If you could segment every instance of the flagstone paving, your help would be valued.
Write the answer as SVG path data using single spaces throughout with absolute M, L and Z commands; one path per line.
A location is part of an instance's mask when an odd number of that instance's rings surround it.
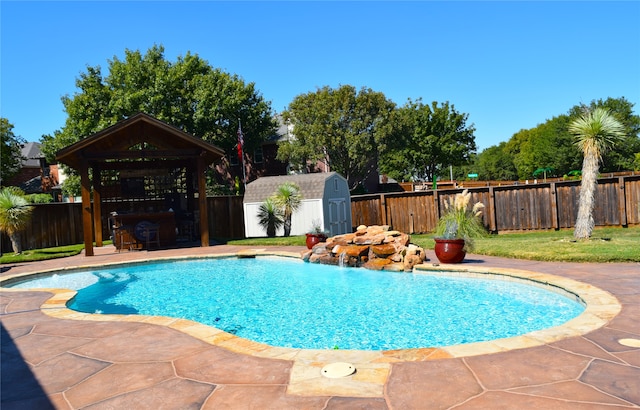
M 470 255 L 460 267 L 472 269 L 515 269 L 550 274 L 596 286 L 614 296 L 623 309 L 607 316 L 603 325 L 594 330 L 552 338 L 544 342 L 523 338 L 484 347 L 404 350 L 388 352 L 326 351 L 276 348 L 241 339 L 210 327 L 179 319 L 149 317 L 84 315 L 64 308 L 69 292 L 0 290 L 1 347 L 1 409 L 385 409 L 619 409 L 640 408 L 640 349 L 635 341 L 640 340 L 640 263 L 599 264 L 549 263 Z M 96 257 L 81 256 L 42 262 L 1 266 L 2 276 L 80 266 L 165 257 L 174 257 L 261 252 L 247 247 L 221 245 L 204 248 L 189 248 L 153 251 L 115 253 L 112 247 L 95 248 Z M 357 373 L 344 378 L 332 379 L 320 376 L 321 367 L 336 360 L 356 363 Z M 298 253 L 302 248 L 271 248 L 267 251 Z M 632 347 L 618 342 L 630 338 Z

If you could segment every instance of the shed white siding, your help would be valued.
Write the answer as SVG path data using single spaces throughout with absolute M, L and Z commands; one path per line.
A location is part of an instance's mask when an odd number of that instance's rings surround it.
M 303 200 L 300 207 L 292 216 L 291 235 L 302 235 L 310 231 L 313 221 L 318 222 L 321 226 L 325 225 L 322 216 L 317 216 L 322 214 L 322 199 L 313 199 L 311 200 Z M 258 223 L 258 216 L 259 208 L 262 202 L 244 203 L 244 213 L 245 237 L 266 237 L 266 231 Z M 284 232 L 282 227 L 276 231 L 276 236 L 283 236 Z
M 315 223 L 332 236 L 352 232 L 351 217 L 351 204 L 347 181 L 337 173 L 326 173 L 304 174 L 261 178 L 248 184 L 243 202 L 245 233 L 245 237 L 266 237 L 266 231 L 258 223 L 258 214 L 260 205 L 270 196 L 274 193 L 279 185 L 285 182 L 292 182 L 297 184 L 300 188 L 303 198 L 300 208 L 292 216 L 291 235 L 302 235 L 310 231 Z M 281 237 L 284 233 L 281 227 L 275 234 Z

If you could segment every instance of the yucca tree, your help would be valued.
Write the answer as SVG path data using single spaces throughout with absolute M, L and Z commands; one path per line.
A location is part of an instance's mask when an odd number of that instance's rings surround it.
M 597 108 L 585 113 L 580 117 L 571 122 L 568 131 L 576 136 L 576 145 L 583 151 L 582 178 L 579 199 L 579 207 L 574 234 L 574 238 L 580 240 L 590 239 L 594 226 L 593 212 L 599 167 L 603 152 L 604 153 L 625 137 L 624 126 L 604 108 Z
M 277 229 L 279 229 L 284 224 L 282 210 L 276 206 L 272 198 L 268 198 L 260 205 L 257 216 L 259 225 L 264 229 L 265 229 L 268 237 L 275 237 Z
M 278 187 L 272 198 L 276 206 L 277 206 L 282 210 L 284 218 L 284 236 L 286 237 L 290 236 L 292 214 L 300 207 L 302 199 L 299 186 L 292 182 L 285 182 Z
M 7 233 L 11 241 L 14 253 L 18 254 L 22 252 L 22 245 L 18 233 L 25 228 L 30 220 L 33 207 L 29 205 L 27 200 L 19 189 L 9 187 L 0 190 L 0 230 Z

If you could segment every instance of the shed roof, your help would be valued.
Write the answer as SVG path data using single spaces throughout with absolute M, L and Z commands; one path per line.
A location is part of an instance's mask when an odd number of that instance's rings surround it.
M 293 182 L 299 186 L 303 199 L 315 199 L 324 198 L 325 182 L 329 179 L 336 176 L 343 180 L 345 179 L 334 171 L 327 173 L 294 174 L 290 175 L 262 177 L 248 184 L 244 196 L 243 203 L 254 203 L 263 201 L 274 193 L 280 185 L 286 182 Z
M 138 113 L 57 152 L 57 160 L 79 170 L 83 159 L 100 162 L 115 159 L 156 158 L 194 158 L 200 156 L 205 157 L 208 163 L 213 162 L 224 155 L 223 150 L 177 128 L 144 113 Z M 152 144 L 153 150 L 137 151 L 131 152 L 130 148 L 142 143 Z

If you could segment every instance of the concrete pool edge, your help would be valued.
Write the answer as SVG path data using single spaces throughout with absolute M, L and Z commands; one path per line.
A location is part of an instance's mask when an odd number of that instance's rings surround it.
M 621 311 L 621 306 L 617 299 L 609 293 L 591 285 L 562 277 L 528 270 L 482 267 L 470 265 L 443 265 L 435 266 L 427 264 L 416 269 L 415 273 L 451 274 L 486 277 L 490 275 L 501 280 L 523 280 L 566 290 L 570 294 L 578 295 L 586 304 L 585 311 L 577 317 L 559 326 L 511 338 L 438 348 L 406 349 L 387 351 L 327 350 L 311 350 L 274 347 L 238 337 L 213 327 L 190 321 L 159 316 L 85 314 L 67 309 L 65 303 L 75 295 L 75 291 L 55 289 L 36 289 L 54 294 L 41 305 L 41 311 L 51 317 L 74 320 L 136 322 L 156 324 L 176 330 L 208 343 L 237 353 L 272 359 L 293 361 L 287 393 L 298 395 L 314 395 L 323 394 L 368 397 L 381 397 L 393 363 L 468 357 L 539 346 L 566 338 L 582 335 L 604 326 Z M 238 252 L 153 258 L 152 261 L 165 261 L 189 258 L 211 258 L 270 256 L 300 257 L 299 253 L 266 251 L 262 249 L 251 249 Z M 345 378 L 332 380 L 324 378 L 320 374 L 323 366 L 332 362 L 348 362 L 356 364 L 357 372 L 353 375 Z M 37 274 L 63 272 L 94 267 L 149 262 L 141 261 L 76 266 L 59 269 L 42 270 L 3 277 L 0 283 Z M 2 291 L 27 291 L 23 289 L 2 288 Z

